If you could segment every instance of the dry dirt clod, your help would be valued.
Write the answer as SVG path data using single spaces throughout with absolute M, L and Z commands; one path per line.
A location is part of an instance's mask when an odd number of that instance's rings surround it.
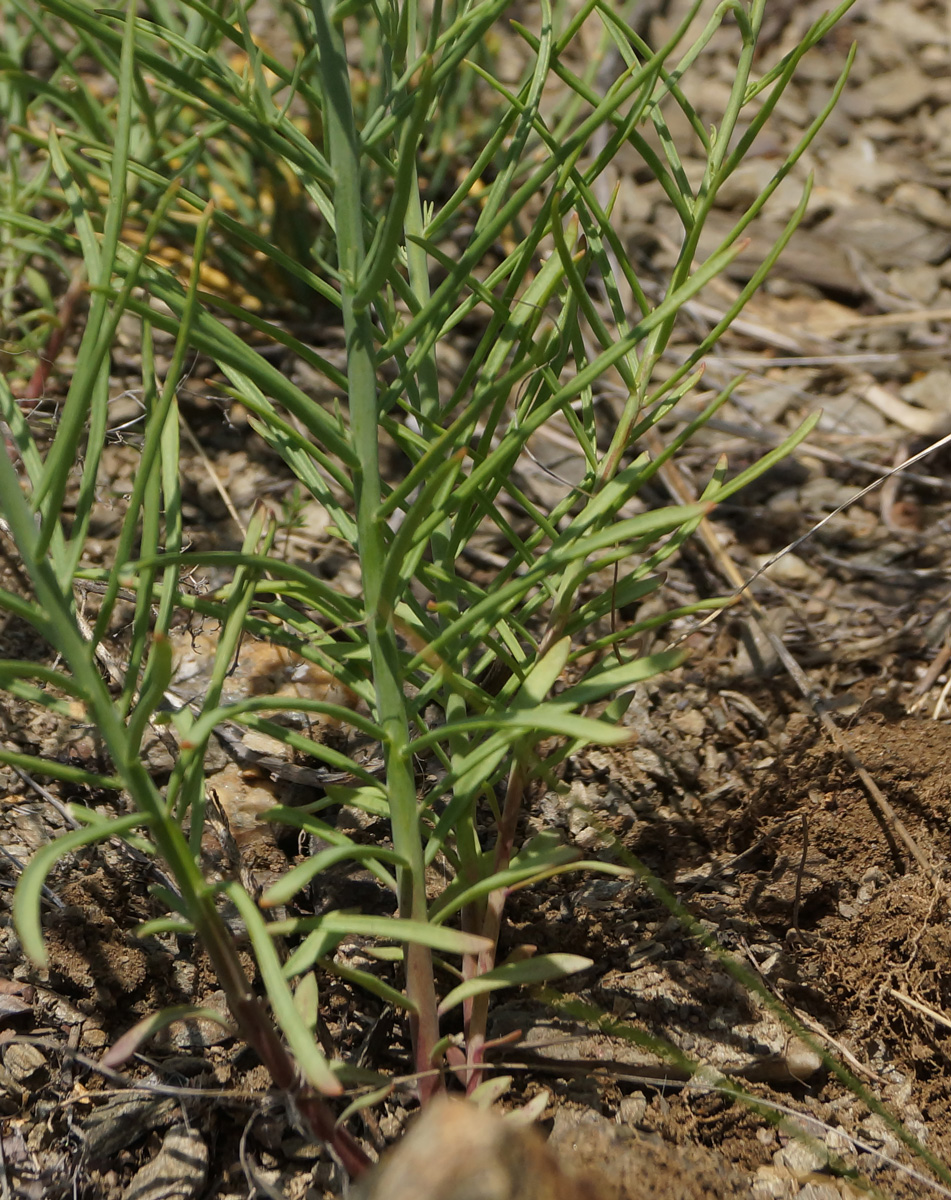
M 79 1124 L 83 1136 L 87 1155 L 93 1161 L 108 1159 L 149 1131 L 167 1120 L 176 1106 L 174 1101 L 170 1099 L 140 1095 L 119 1095 L 95 1110 Z
M 657 1200 L 722 1200 L 750 1196 L 750 1178 L 735 1169 L 723 1155 L 697 1147 L 679 1147 L 616 1124 L 593 1111 L 573 1111 L 566 1107 L 558 1111 L 548 1145 L 555 1150 L 561 1162 L 582 1185 L 582 1194 L 604 1200 L 643 1200 L 649 1196 Z
M 547 1145 L 536 1131 L 463 1102 L 444 1101 L 429 1108 L 399 1145 L 390 1151 L 353 1194 L 356 1200 L 563 1200 L 637 1200 L 651 1195 L 661 1200 L 719 1200 L 750 1195 L 750 1181 L 714 1152 L 678 1148 L 616 1125 L 596 1113 L 559 1110 Z
M 351 1194 L 354 1200 L 588 1200 L 600 1200 L 602 1194 L 595 1186 L 586 1187 L 564 1172 L 557 1159 L 538 1134 L 462 1101 L 442 1101 L 433 1104 L 416 1122 L 409 1133 L 382 1160 Z
M 17 1082 L 23 1083 L 32 1079 L 47 1068 L 47 1058 L 38 1047 L 29 1044 L 13 1043 L 4 1047 L 2 1058 L 4 1066 Z
M 138 1171 L 122 1195 L 122 1200 L 188 1200 L 197 1195 L 204 1185 L 208 1168 L 208 1149 L 199 1134 L 182 1126 L 174 1126 L 168 1133 L 158 1154 Z

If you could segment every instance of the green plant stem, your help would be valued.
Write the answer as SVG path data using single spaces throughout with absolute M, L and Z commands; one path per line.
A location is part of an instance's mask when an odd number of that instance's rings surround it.
M 409 865 L 398 870 L 399 915 L 410 920 L 427 920 L 423 844 L 419 822 L 415 779 L 410 751 L 410 725 L 401 683 L 402 673 L 392 614 L 382 598 L 384 581 L 380 569 L 386 558 L 386 526 L 381 515 L 382 488 L 379 467 L 378 427 L 379 417 L 373 328 L 368 310 L 354 305 L 365 260 L 359 145 L 352 107 L 346 55 L 341 33 L 331 20 L 332 0 L 312 0 L 321 59 L 327 151 L 336 182 L 334 201 L 343 318 L 346 344 L 352 443 L 359 463 L 353 474 L 367 633 L 376 693 L 377 718 L 384 732 L 383 750 L 386 764 L 386 783 L 394 848 Z M 411 942 L 406 948 L 406 989 L 412 1007 L 410 1021 L 421 1100 L 427 1099 L 442 1086 L 431 1074 L 433 1050 L 439 1037 L 431 950 Z

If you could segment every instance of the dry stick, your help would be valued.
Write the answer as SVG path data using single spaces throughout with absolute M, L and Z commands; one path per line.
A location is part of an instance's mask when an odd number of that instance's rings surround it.
M 904 993 L 890 987 L 887 992 L 904 1004 L 912 1008 L 945 1028 L 951 1028 L 951 1018 Z
M 895 520 L 893 513 L 899 498 L 900 479 L 898 475 L 893 474 L 883 481 L 882 489 L 879 499 L 879 511 L 883 523 L 888 530 L 894 533 L 902 534 L 906 531 Z M 901 439 L 896 448 L 896 452 L 893 456 L 895 466 L 900 465 L 908 455 L 907 439 Z
M 680 1079 L 673 1077 L 673 1068 L 664 1076 L 658 1070 L 637 1074 L 639 1068 L 632 1064 L 624 1064 L 623 1073 L 615 1071 L 610 1062 L 549 1058 L 536 1053 L 531 1063 L 505 1061 L 499 1065 L 506 1073 L 519 1070 L 562 1075 L 584 1075 L 588 1078 L 622 1078 L 628 1083 L 645 1085 L 661 1092 L 668 1090 L 694 1090 L 703 1094 L 716 1093 L 727 1096 L 735 1096 L 735 1090 L 705 1079 Z M 786 1115 L 797 1120 L 813 1121 L 828 1133 L 836 1133 L 855 1150 L 870 1156 L 899 1173 L 918 1181 L 943 1197 L 951 1197 L 951 1191 L 922 1173 L 844 1131 L 841 1126 L 835 1129 L 805 1109 L 797 1109 L 757 1094 L 754 1101 L 758 1107 Z M 543 1042 L 533 1043 L 532 1048 L 548 1045 Z M 878 1076 L 862 1068 L 872 1078 L 878 1080 Z M 837 1046 L 836 1042 L 830 1038 L 830 1043 Z M 567 1044 L 573 1039 L 564 1039 Z
M 252 1091 L 236 1088 L 188 1088 L 167 1084 L 134 1080 L 82 1053 L 71 1041 L 67 1046 L 43 1036 L 18 1035 L 10 1040 L 15 1044 L 34 1045 L 58 1054 L 111 1082 L 114 1086 L 96 1092 L 97 1098 L 105 1100 L 124 1095 L 168 1096 L 183 1102 L 194 1100 L 208 1100 L 239 1106 L 274 1104 L 273 1093 Z M 584 1070 L 608 1074 L 608 1069 L 602 1072 L 600 1063 L 586 1063 L 577 1059 L 548 1059 L 536 1054 L 539 1063 L 529 1065 L 509 1060 L 485 1065 L 509 1073 L 516 1071 L 578 1072 Z M 899 1172 L 924 1184 L 939 1194 L 951 1198 L 951 1192 L 914 1169 L 840 1130 L 841 1136 L 855 1148 L 875 1158 Z M 626 1064 L 625 1079 L 659 1088 L 683 1089 L 730 1094 L 720 1085 L 706 1080 L 636 1077 L 634 1064 Z M 758 1095 L 755 1102 L 760 1106 L 794 1117 L 814 1120 L 829 1132 L 833 1129 L 808 1112 L 787 1106 Z M 570 1044 L 577 1039 L 564 1038 L 532 1044 L 531 1050 L 536 1051 L 549 1045 Z M 414 1085 L 417 1078 L 416 1073 L 391 1079 L 395 1086 Z M 64 1100 L 63 1109 L 85 1100 L 84 1096 Z M 351 1088 L 344 1094 L 354 1097 L 365 1089 Z M 872 1078 L 880 1078 L 859 1064 L 859 1068 Z M 839 1046 L 833 1039 L 826 1035 L 832 1045 Z
M 839 1041 L 813 1017 L 803 1010 L 793 1006 L 765 972 L 745 941 L 743 947 L 752 968 L 758 976 L 763 987 L 768 991 L 807 1029 L 832 1047 L 849 1066 L 855 1074 L 863 1076 L 878 1085 L 883 1081 L 881 1075 L 860 1061 L 843 1043 Z
M 893 312 L 868 316 L 849 324 L 846 333 L 873 331 L 885 328 L 904 327 L 917 324 L 928 324 L 951 321 L 951 309 L 919 309 L 902 312 Z
M 863 764 L 847 739 L 818 701 L 832 698 L 811 687 L 802 669 L 777 634 L 769 627 L 766 612 L 748 590 L 752 582 L 771 565 L 802 542 L 839 511 L 874 488 L 880 480 L 858 493 L 828 516 L 805 535 L 777 554 L 748 580 L 744 579 L 733 561 L 722 547 L 708 519 L 702 518 L 699 528 L 701 539 L 723 575 L 736 588 L 730 602 L 743 599 L 759 629 L 766 638 L 836 747 L 858 776 L 885 823 L 904 845 L 929 880 L 937 885 L 937 874 L 896 812 Z M 684 504 L 697 503 L 693 490 L 675 465 L 669 462 L 660 468 L 660 475 L 675 500 Z M 644 438 L 651 453 L 656 456 L 663 450 L 658 436 L 653 431 Z M 951 439 L 950 435 L 907 462 L 912 462 Z
M 95 655 L 115 685 L 121 688 L 125 686 L 125 672 L 122 666 L 103 641 L 99 640 L 95 644 L 94 651 Z M 76 615 L 76 622 L 82 636 L 87 642 L 92 642 L 93 636 L 93 628 L 81 610 L 77 610 Z
M 846 1045 L 838 1040 L 813 1017 L 802 1009 L 789 1005 L 789 1009 L 800 1023 L 808 1030 L 821 1038 L 837 1052 L 855 1074 L 863 1076 L 880 1085 L 882 1081 L 882 1076 L 860 1061 Z M 781 996 L 765 977 L 761 976 L 764 983 L 771 988 L 780 1000 L 786 1003 L 785 997 Z
M 4 846 L 0 845 L 0 858 L 9 863 L 15 874 L 20 874 L 24 869 L 24 865 L 8 850 Z M 53 907 L 61 909 L 66 907 L 65 902 L 60 899 L 47 885 L 43 885 L 42 890 L 42 895 Z
M 799 923 L 802 894 L 802 882 L 808 859 L 809 835 L 807 813 L 801 812 L 802 828 L 802 848 L 801 859 L 796 877 L 791 930 L 800 945 L 803 941 Z
M 794 459 L 806 457 L 840 466 L 853 467 L 884 479 L 897 468 L 885 467 L 876 462 L 831 450 L 806 442 L 793 450 L 789 456 Z M 728 434 L 742 440 L 746 446 L 751 440 L 773 448 L 781 444 L 782 437 L 763 428 L 728 420 L 718 416 L 707 421 L 707 429 Z M 922 486 L 951 492 L 951 483 L 947 478 L 906 471 L 905 478 Z M 556 433 L 552 434 L 547 426 L 542 426 L 534 435 L 564 446 L 568 441 Z M 719 359 L 715 361 L 708 360 L 706 374 L 711 375 L 721 367 L 733 363 L 734 359 Z M 789 396 L 812 400 L 806 391 L 797 387 L 789 387 Z M 871 439 L 856 435 L 838 435 L 849 441 L 881 441 L 880 434 Z M 680 419 L 685 422 L 693 419 L 702 412 L 702 408 L 682 412 Z M 604 388 L 605 393 L 611 391 L 619 395 L 626 395 L 626 389 L 608 386 Z M 763 380 L 766 376 L 747 370 L 746 379 Z M 750 422 L 754 419 L 752 414 L 741 406 L 741 410 Z M 741 399 L 735 392 L 731 401 L 736 406 Z M 733 378 L 733 371 L 724 371 L 725 376 Z M 558 480 L 567 487 L 574 486 L 565 480 Z M 500 560 L 500 566 L 508 560 Z M 715 394 L 711 391 L 708 398 Z
M 948 434 L 951 429 L 951 415 L 945 412 L 935 412 L 909 405 L 866 376 L 863 380 L 868 385 L 859 393 L 860 398 L 898 425 L 921 436 L 930 437 Z
M 932 720 L 938 720 L 942 708 L 946 702 L 949 694 L 951 694 L 951 678 L 949 678 L 944 685 L 935 706 L 932 715 Z
M 47 803 L 51 806 L 69 827 L 71 829 L 77 829 L 81 827 L 81 823 L 73 816 L 68 807 L 61 802 L 51 791 L 32 778 L 28 773 L 17 766 L 13 766 L 13 770 L 17 776 L 42 798 Z
M 249 1153 L 247 1143 L 249 1133 L 259 1114 L 255 1111 L 247 1121 L 243 1129 L 239 1145 L 239 1161 L 249 1188 L 249 1195 L 255 1195 L 260 1192 L 271 1200 L 286 1200 L 284 1193 L 270 1183 L 257 1169 Z
M 881 483 L 951 442 L 951 432 L 898 465 L 884 472 L 880 478 L 853 495 L 821 519 L 804 534 L 788 544 L 762 564 L 749 579 L 738 584 L 730 599 L 732 604 L 762 575 L 789 553 L 795 550 L 832 519 L 871 492 Z M 675 644 L 678 645 L 689 636 L 718 618 L 719 612 L 714 612 L 702 620 L 687 633 L 678 638 Z M 723 555 L 726 571 L 731 581 L 736 582 L 741 576 L 728 556 Z M 722 554 L 718 541 L 714 539 L 713 554 Z
M 938 652 L 930 667 L 913 689 L 913 693 L 920 698 L 915 707 L 921 704 L 923 698 L 936 682 L 951 659 L 951 636 L 946 636 L 945 643 Z

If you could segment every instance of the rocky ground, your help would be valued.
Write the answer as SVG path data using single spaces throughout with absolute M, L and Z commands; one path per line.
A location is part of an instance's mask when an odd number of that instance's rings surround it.
M 897 476 L 888 471 L 951 433 L 951 13 L 944 3 L 861 2 L 810 58 L 777 110 L 777 122 L 722 195 L 715 228 L 765 185 L 779 156 L 823 105 L 853 39 L 859 47 L 847 94 L 723 280 L 694 302 L 670 353 L 672 363 L 717 320 L 799 198 L 797 185 L 816 173 L 810 213 L 778 268 L 708 363 L 706 381 L 717 387 L 742 368 L 748 374 L 730 403 L 663 481 L 671 495 L 706 476 L 720 453 L 738 468 L 819 407 L 824 417 L 805 447 L 722 510 L 671 568 L 659 606 L 725 593 L 802 537 L 755 582 L 756 611 L 739 604 L 710 623 L 675 627 L 693 653 L 683 668 L 640 689 L 629 716 L 637 740 L 623 750 L 591 751 L 567 764 L 565 795 L 539 795 L 530 823 L 561 829 L 588 853 L 645 865 L 696 918 L 676 917 L 642 878 L 563 877 L 513 900 L 505 943 L 581 953 L 595 961 L 557 1003 L 523 995 L 495 1008 L 493 1032 L 523 1034 L 501 1054 L 515 1105 L 548 1093 L 543 1117 L 569 1173 L 597 1165 L 605 1195 L 716 1196 L 834 1200 L 872 1185 L 889 1198 L 949 1194 L 876 1109 L 877 1102 L 944 1163 L 951 1163 L 951 939 L 948 898 L 951 851 L 951 450 L 940 444 Z M 174 1025 L 122 1078 L 96 1070 L 95 1059 L 135 1019 L 169 1003 L 223 1004 L 206 960 L 186 939 L 137 941 L 129 930 L 152 912 L 147 862 L 112 845 L 75 855 L 51 878 L 45 917 L 52 964 L 44 973 L 24 962 L 8 916 L 17 863 L 69 824 L 63 790 L 41 790 L 8 769 L 0 772 L 0 1190 L 3 1196 L 122 1198 L 286 1196 L 291 1200 L 341 1193 L 336 1168 L 272 1102 L 264 1070 L 217 1024 Z M 200 365 L 181 401 L 191 434 L 182 462 L 191 540 L 197 548 L 241 542 L 222 494 L 243 519 L 260 494 L 287 495 L 286 471 L 223 402 Z M 220 745 L 209 765 L 212 785 L 246 866 L 263 878 L 301 853 L 294 840 L 263 835 L 255 813 L 307 782 Z M 323 1033 L 333 1045 L 395 1075 L 408 1069 L 404 1030 L 384 1006 L 329 982 Z M 670 264 L 675 232 L 656 186 L 621 159 L 618 229 L 640 255 L 648 284 Z M 0 711 L 5 746 L 93 764 L 99 751 L 91 731 L 46 717 L 34 720 L 8 698 Z M 107 450 L 91 562 L 107 560 L 137 454 L 120 436 Z M 327 688 L 277 651 L 249 645 L 230 687 L 256 690 Z M 355 564 L 342 559 L 315 506 L 304 506 L 285 551 L 356 587 Z M 717 118 L 733 71 L 723 37 L 700 64 L 691 95 L 707 122 Z M 374 1153 L 400 1135 L 413 1106 L 399 1091 L 352 1124 Z M 765 62 L 792 46 L 823 5 L 775 3 Z M 181 630 L 177 687 L 199 687 L 212 627 Z M 137 386 L 135 346 L 115 354 L 116 426 Z M 705 1068 L 693 1074 L 623 1034 L 631 1029 L 668 1042 Z M 331 879 L 328 905 L 375 903 L 366 879 Z M 9 619 L 0 635 L 5 658 L 36 655 L 24 630 Z M 643 16 L 646 34 L 657 43 L 678 13 L 678 0 Z M 522 1195 L 536 1149 L 521 1147 L 510 1193 Z M 830 1053 L 867 1091 L 857 1095 L 815 1050 Z M 157 739 L 148 752 L 156 775 L 168 769 L 169 748 Z M 6 542 L 2 586 L 23 586 Z M 776 1017 L 776 1000 L 796 1014 L 798 1034 Z M 759 983 L 756 991 L 729 971 L 737 963 Z

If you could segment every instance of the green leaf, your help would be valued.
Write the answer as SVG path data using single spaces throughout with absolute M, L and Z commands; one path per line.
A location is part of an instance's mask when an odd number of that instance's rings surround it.
M 385 792 L 378 786 L 349 787 L 338 784 L 327 784 L 324 789 L 330 801 L 338 805 L 352 807 L 374 816 L 383 817 L 388 816 L 389 810 Z
M 223 890 L 237 909 L 249 934 L 262 980 L 264 984 L 276 1019 L 288 1042 L 301 1070 L 309 1082 L 325 1095 L 333 1096 L 341 1094 L 341 1086 L 296 1008 L 293 995 L 284 976 L 282 966 L 266 925 L 251 897 L 236 882 L 230 881 L 223 884 Z
M 581 605 L 566 621 L 564 627 L 567 634 L 589 629 L 600 619 L 613 612 L 617 612 L 636 603 L 655 591 L 664 580 L 664 576 L 657 575 L 644 578 L 634 572 L 620 578 L 613 587 Z
M 105 817 L 97 811 L 76 803 L 71 803 L 68 807 L 70 813 L 78 823 L 89 827 L 102 829 L 110 824 L 113 819 Z M 155 846 L 146 838 L 128 832 L 124 837 L 126 843 L 147 857 L 155 854 Z
M 593 703 L 617 692 L 660 674 L 671 671 L 682 664 L 689 655 L 689 650 L 677 649 L 635 659 L 619 664 L 613 659 L 606 659 L 593 668 L 579 683 L 560 693 L 557 701 L 575 709 Z
M 518 708 L 527 708 L 535 712 L 542 703 L 560 676 L 568 660 L 572 645 L 570 637 L 564 637 L 555 643 L 531 670 L 525 679 L 516 695 L 514 703 Z
M 329 824 L 318 819 L 305 809 L 277 805 L 269 809 L 264 815 L 268 821 L 301 829 L 326 841 L 335 847 L 352 847 L 359 844 Z M 397 887 L 395 877 L 383 865 L 378 854 L 371 854 L 363 860 L 368 868 L 386 887 L 395 892 Z M 316 804 L 323 807 L 322 802 Z
M 334 846 L 311 855 L 291 869 L 267 890 L 260 899 L 261 907 L 266 909 L 286 904 L 318 874 L 339 862 L 349 860 L 359 863 L 369 860 L 393 864 L 399 867 L 406 867 L 405 860 L 393 851 L 380 847 L 351 843 L 346 845 Z
M 432 921 L 443 921 L 466 905 L 485 897 L 494 891 L 529 881 L 537 881 L 565 869 L 577 869 L 580 865 L 579 851 L 572 847 L 559 844 L 520 860 L 513 860 L 513 864 L 501 871 L 488 874 L 471 885 L 461 877 L 457 877 L 434 902 L 430 915 Z M 486 851 L 480 858 L 481 863 L 488 865 L 494 860 L 494 855 Z
M 182 1005 L 164 1009 L 142 1019 L 118 1039 L 100 1060 L 103 1067 L 115 1069 L 127 1062 L 145 1042 L 172 1023 L 177 1021 L 198 1020 L 211 1021 L 221 1026 L 234 1037 L 235 1031 L 229 1020 L 217 1010 L 189 1005 Z
M 335 960 L 322 959 L 321 964 L 325 970 L 336 976 L 360 987 L 397 1009 L 412 1014 L 418 1011 L 417 1003 L 404 993 L 368 972 L 347 966 Z
M 707 514 L 711 506 L 707 503 L 684 506 L 673 506 L 619 521 L 605 529 L 576 538 L 564 536 L 554 545 L 538 557 L 534 565 L 522 575 L 510 580 L 475 603 L 442 630 L 439 636 L 407 664 L 407 672 L 412 672 L 434 656 L 445 654 L 449 646 L 466 635 L 483 620 L 492 628 L 535 588 L 559 573 L 560 568 L 608 549 L 628 545 L 631 551 L 645 539 L 653 540 Z
M 156 918 L 142 923 L 135 928 L 135 937 L 143 939 L 158 935 L 171 933 L 182 936 L 189 936 L 195 934 L 195 927 L 193 923 L 169 917 L 164 918 Z
M 355 1099 L 344 1108 L 337 1119 L 338 1127 L 344 1124 L 352 1116 L 382 1103 L 393 1091 L 396 1085 L 395 1083 L 384 1083 L 379 1087 L 371 1090 Z
M 128 726 L 130 752 L 139 754 L 142 739 L 150 721 L 163 701 L 172 678 L 173 662 L 171 643 L 168 636 L 157 630 L 153 637 L 151 654 L 146 669 L 142 690 Z
M 633 735 L 629 729 L 611 725 L 566 711 L 557 702 L 547 702 L 526 710 L 466 718 L 457 722 L 450 722 L 426 733 L 411 744 L 411 753 L 418 753 L 432 745 L 450 740 L 454 736 L 486 730 L 496 732 L 507 731 L 516 735 L 533 730 L 542 736 L 548 734 L 568 737 L 586 744 L 617 745 L 629 741 Z
M 445 504 L 451 492 L 451 487 L 460 470 L 465 451 L 459 450 L 445 462 L 435 466 L 432 475 L 409 506 L 387 551 L 381 575 L 383 583 L 381 602 L 393 608 L 402 594 L 404 586 L 414 575 L 420 560 L 428 548 L 433 531 L 446 519 Z
M 41 910 L 42 892 L 49 874 L 58 862 L 68 854 L 87 845 L 104 841 L 111 837 L 121 837 L 145 822 L 147 818 L 139 812 L 100 822 L 87 828 L 77 829 L 61 835 L 36 851 L 24 870 L 14 895 L 13 918 L 16 931 L 25 952 L 38 966 L 46 967 L 49 960 L 42 937 Z
M 292 918 L 270 923 L 268 928 L 272 936 L 286 936 L 308 931 L 319 934 L 338 944 L 341 938 L 348 936 L 374 937 L 381 940 L 425 945 L 440 952 L 462 955 L 475 955 L 492 948 L 490 941 L 485 937 L 448 928 L 443 925 L 394 917 L 373 916 L 347 912 L 332 912 L 316 917 Z
M 189 739 L 193 745 L 203 745 L 211 736 L 215 726 L 230 721 L 237 721 L 267 733 L 288 745 L 311 755 L 335 769 L 347 771 L 375 786 L 376 781 L 361 765 L 332 748 L 280 725 L 251 718 L 251 714 L 262 712 L 302 712 L 325 716 L 348 724 L 371 737 L 379 738 L 383 733 L 376 724 L 360 716 L 344 706 L 300 697 L 261 695 L 205 711 L 190 726 Z
M 462 955 L 480 953 L 491 948 L 488 939 L 479 935 L 446 928 L 439 925 L 406 919 L 342 914 L 329 915 L 333 924 L 339 922 L 341 929 L 347 929 L 354 933 L 388 940 L 425 945 L 438 951 Z
M 84 699 L 81 687 L 67 674 L 28 660 L 16 660 L 8 659 L 0 661 L 0 685 L 9 688 L 12 682 L 19 680 L 36 679 L 48 686 L 57 688 L 78 699 Z M 29 603 L 4 591 L 0 591 L 0 607 L 7 608 L 28 621 L 33 610 Z
M 344 937 L 344 933 L 317 927 L 290 953 L 283 966 L 284 975 L 288 979 L 309 972 L 315 964 L 324 962 L 327 956 L 335 950 Z M 281 923 L 274 923 L 268 926 L 271 934 L 276 934 Z
M 77 767 L 47 759 L 20 753 L 0 748 L 0 763 L 16 767 L 31 775 L 61 780 L 76 785 L 117 790 L 123 787 L 123 781 L 115 776 L 101 776 Z
M 316 974 L 311 971 L 302 975 L 293 993 L 295 1006 L 303 1022 L 313 1034 L 317 1029 L 319 1016 L 319 984 Z
M 403 120 L 397 157 L 397 171 L 394 190 L 386 207 L 386 214 L 378 236 L 362 264 L 352 302 L 355 311 L 360 312 L 376 301 L 402 247 L 404 220 L 414 187 L 418 187 L 416 160 L 420 139 L 426 126 L 433 94 L 432 59 L 427 57 L 422 66 L 422 74 L 414 93 L 412 110 L 408 118 Z
M 572 954 L 549 954 L 501 966 L 469 980 L 452 989 L 439 1005 L 438 1012 L 442 1015 L 467 999 L 500 989 L 544 982 L 587 969 L 593 965 L 593 960 Z

